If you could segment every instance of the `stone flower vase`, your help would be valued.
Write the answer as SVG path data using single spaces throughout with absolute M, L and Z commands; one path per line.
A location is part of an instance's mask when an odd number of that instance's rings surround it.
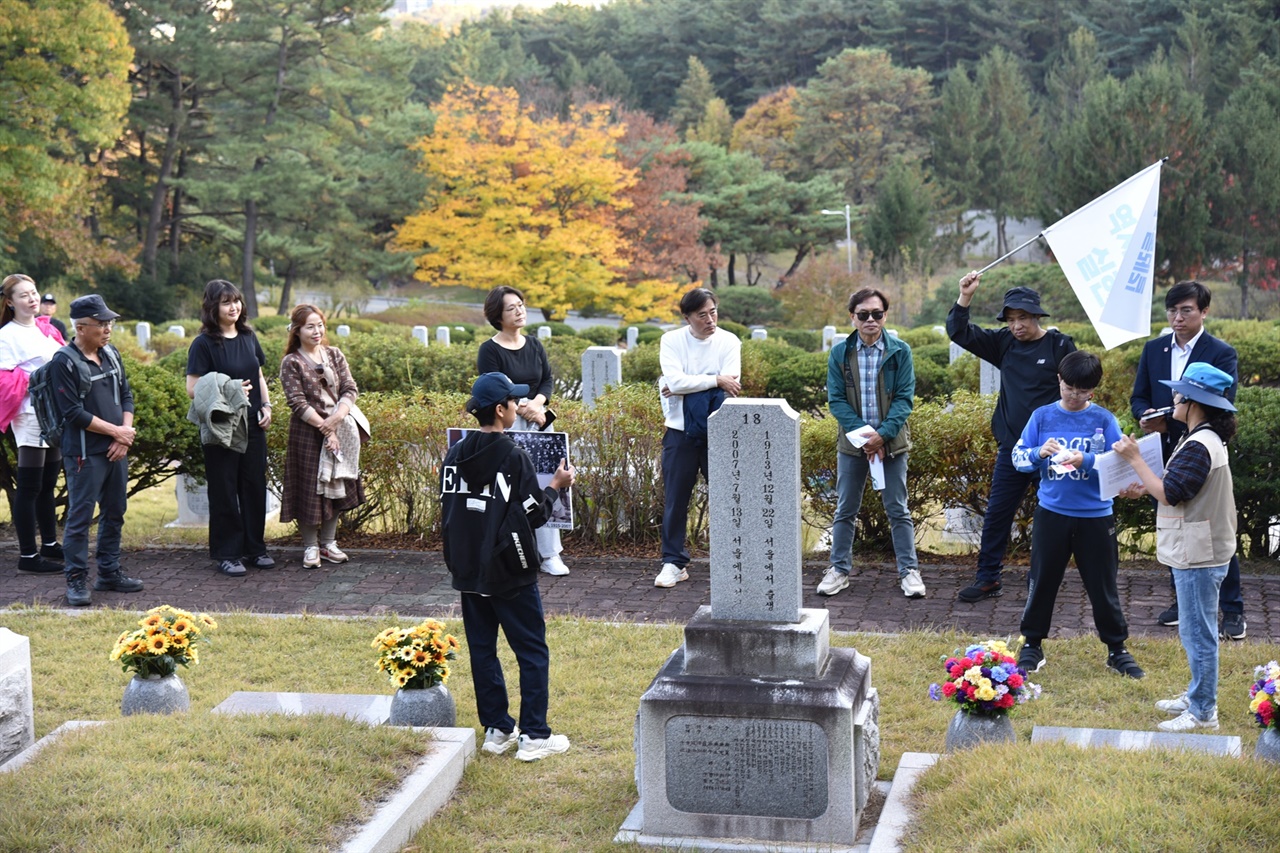
M 1259 736 L 1255 750 L 1255 758 L 1280 764 L 1280 734 L 1275 727 L 1269 726 L 1263 730 Z
M 399 689 L 393 697 L 388 721 L 390 725 L 401 726 L 432 727 L 454 727 L 456 723 L 456 709 L 454 699 L 443 684 L 429 688 L 417 689 Z
M 122 715 L 127 716 L 138 714 L 168 714 L 188 711 L 190 704 L 187 688 L 176 673 L 163 676 L 157 675 L 140 676 L 136 674 L 127 685 L 124 691 L 121 706 Z
M 963 710 L 957 710 L 948 727 L 945 744 L 945 751 L 949 753 L 987 743 L 1016 742 L 1016 736 L 1012 723 L 1007 714 L 992 715 L 967 713 Z

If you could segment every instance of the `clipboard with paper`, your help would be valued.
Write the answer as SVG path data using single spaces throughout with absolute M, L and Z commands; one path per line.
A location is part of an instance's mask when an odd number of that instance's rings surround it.
M 1141 485 L 1141 481 L 1133 467 L 1113 450 L 1095 456 L 1094 472 L 1099 483 L 1100 497 L 1104 500 L 1118 496 L 1120 492 L 1132 485 Z M 1162 477 L 1164 472 L 1161 439 L 1160 433 L 1151 433 L 1136 441 L 1143 459 L 1157 477 Z

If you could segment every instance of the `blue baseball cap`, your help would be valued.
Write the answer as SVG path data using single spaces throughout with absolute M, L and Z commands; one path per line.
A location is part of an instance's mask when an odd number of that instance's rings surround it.
M 1202 362 L 1190 363 L 1184 370 L 1181 380 L 1158 380 L 1163 384 L 1190 399 L 1209 407 L 1233 411 L 1238 411 L 1231 401 L 1226 398 L 1226 393 L 1236 383 L 1231 375 L 1212 365 Z
M 490 372 L 480 376 L 472 386 L 471 395 L 466 407 L 467 411 L 474 415 L 480 410 L 512 398 L 517 399 L 528 397 L 531 387 L 526 384 L 515 384 L 502 372 Z

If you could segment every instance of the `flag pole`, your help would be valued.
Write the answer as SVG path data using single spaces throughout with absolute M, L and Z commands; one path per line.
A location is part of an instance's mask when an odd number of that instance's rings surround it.
M 977 272 L 979 276 L 992 268 L 1028 246 L 1043 236 L 1042 231 L 1025 242 L 989 264 Z

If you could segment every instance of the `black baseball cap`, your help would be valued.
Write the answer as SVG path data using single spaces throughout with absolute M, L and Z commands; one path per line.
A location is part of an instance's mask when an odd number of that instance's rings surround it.
M 502 372 L 491 372 L 481 375 L 475 382 L 471 390 L 471 396 L 466 406 L 468 413 L 475 414 L 480 410 L 512 398 L 519 399 L 529 396 L 530 386 L 526 384 L 515 384 Z
M 56 304 L 57 302 L 56 298 L 53 293 L 45 293 L 40 300 L 42 304 Z
M 71 320 L 90 318 L 102 321 L 113 320 L 120 317 L 121 315 L 109 309 L 100 295 L 92 294 L 74 299 L 70 306 L 70 316 Z

